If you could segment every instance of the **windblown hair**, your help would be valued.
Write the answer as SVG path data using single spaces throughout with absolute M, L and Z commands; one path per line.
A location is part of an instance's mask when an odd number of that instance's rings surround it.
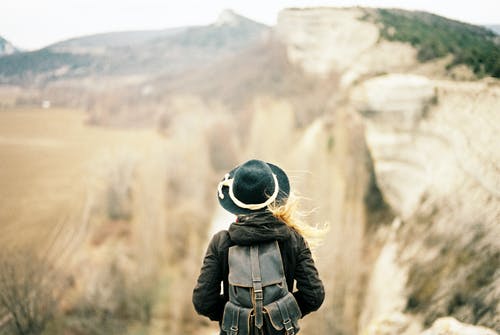
M 328 230 L 327 224 L 322 227 L 313 226 L 305 222 L 304 219 L 307 215 L 307 213 L 299 209 L 299 197 L 292 192 L 285 203 L 280 205 L 272 204 L 268 207 L 273 216 L 283 222 L 303 236 L 308 243 L 311 249 L 313 250 L 319 246 L 323 241 Z

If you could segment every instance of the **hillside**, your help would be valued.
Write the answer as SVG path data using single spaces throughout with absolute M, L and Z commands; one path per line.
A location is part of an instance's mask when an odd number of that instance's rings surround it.
M 245 110 L 256 95 L 265 95 L 290 100 L 297 107 L 296 111 L 297 123 L 302 124 L 307 123 L 323 113 L 325 101 L 329 99 L 335 90 L 337 84 L 335 80 L 323 80 L 307 75 L 299 68 L 290 63 L 287 57 L 285 47 L 281 41 L 272 37 L 258 42 L 236 54 L 216 62 L 209 67 L 205 67 L 173 77 L 167 76 L 160 76 L 150 83 L 163 95 L 184 94 L 193 94 L 201 97 L 205 100 L 218 99 L 225 105 L 237 111 Z
M 78 55 L 62 52 L 53 52 L 49 49 L 45 48 L 40 50 L 27 52 L 22 52 L 4 56 L 0 58 L 0 84 L 5 83 L 18 84 L 31 82 L 32 83 L 43 83 L 64 76 L 73 75 L 89 75 L 93 68 L 99 68 L 99 63 L 92 58 L 86 55 Z
M 381 36 L 387 40 L 407 42 L 418 49 L 418 59 L 423 62 L 446 56 L 451 53 L 453 60 L 447 67 L 452 67 L 462 64 L 469 66 L 478 77 L 489 76 L 500 78 L 500 39 L 491 31 L 485 28 L 445 18 L 434 14 L 423 12 L 415 12 L 393 9 L 377 9 L 375 20 L 382 25 Z

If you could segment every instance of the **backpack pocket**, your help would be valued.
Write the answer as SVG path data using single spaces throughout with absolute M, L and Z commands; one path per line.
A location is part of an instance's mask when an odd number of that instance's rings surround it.
M 221 329 L 229 335 L 244 335 L 249 334 L 250 324 L 250 315 L 252 311 L 252 308 L 247 308 L 238 306 L 233 303 L 228 301 L 225 306 L 221 325 Z
M 300 309 L 292 293 L 288 292 L 286 295 L 274 302 L 263 307 L 269 319 L 270 323 L 274 329 L 276 334 L 281 334 L 292 335 L 297 334 L 300 328 L 298 322 L 302 315 L 301 314 Z

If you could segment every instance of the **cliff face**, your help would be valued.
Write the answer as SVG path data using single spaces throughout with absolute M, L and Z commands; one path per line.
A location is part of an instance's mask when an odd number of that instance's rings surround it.
M 377 25 L 364 20 L 362 9 L 285 9 L 280 15 L 276 30 L 285 45 L 289 61 L 310 75 L 325 78 L 334 73 L 339 75 L 340 87 L 335 102 L 324 116 L 294 138 L 298 162 L 288 164 L 302 167 L 311 173 L 311 182 L 299 184 L 320 208 L 315 218 L 329 220 L 331 225 L 327 244 L 319 252 L 319 266 L 325 278 L 328 294 L 321 329 L 325 333 L 346 334 L 373 330 L 380 320 L 393 325 L 398 334 L 417 334 L 440 317 L 450 315 L 463 322 L 499 329 L 500 276 L 498 270 L 500 251 L 498 222 L 500 218 L 500 161 L 499 128 L 500 84 L 497 80 L 477 81 L 459 81 L 443 80 L 443 70 L 429 71 L 440 63 L 418 64 L 415 50 L 410 45 L 380 40 Z M 370 205 L 369 197 L 379 191 L 381 196 L 375 206 Z M 306 323 L 305 332 L 310 324 L 322 316 L 314 315 Z
M 403 71 L 416 66 L 416 51 L 409 45 L 397 42 L 380 41 L 379 27 L 375 24 L 364 19 L 367 14 L 365 10 L 350 8 L 345 9 L 333 8 L 313 8 L 309 9 L 293 9 L 283 10 L 278 17 L 277 34 L 286 45 L 288 58 L 292 63 L 301 66 L 306 73 L 318 76 L 327 77 L 333 72 L 342 74 L 341 84 L 346 86 L 366 75 L 390 71 Z
M 498 329 L 498 312 L 500 278 L 497 273 L 500 245 L 495 237 L 500 235 L 498 221 L 500 217 L 498 133 L 500 90 L 498 83 L 434 81 L 409 75 L 388 75 L 369 80 L 359 85 L 352 93 L 352 100 L 366 120 L 365 138 L 374 162 L 374 168 L 379 187 L 393 210 L 402 220 L 402 226 L 397 230 L 391 243 L 396 243 L 398 251 L 395 255 L 393 264 L 398 264 L 404 275 L 401 283 L 406 301 L 400 308 L 423 315 L 425 325 L 430 325 L 437 316 L 452 315 L 468 323 L 480 324 Z M 412 90 L 413 95 L 396 94 L 401 91 Z
M 288 10 L 281 13 L 278 19 L 277 33 L 286 44 L 288 56 L 293 63 L 301 65 L 306 72 L 319 75 L 326 74 L 331 71 L 343 71 L 350 67 L 362 53 L 366 51 L 375 44 L 379 36 L 378 30 L 373 24 L 356 20 L 363 15 L 363 11 L 355 10 L 329 9 L 310 9 L 306 10 Z M 337 41 L 333 45 L 331 41 Z
M 498 129 L 495 125 L 500 121 L 497 111 L 500 97 L 500 86 L 496 83 L 433 81 L 423 77 L 411 75 L 386 75 L 366 81 L 356 87 L 351 96 L 351 101 L 364 116 L 367 124 L 366 139 L 372 155 L 379 186 L 394 210 L 403 218 L 412 217 L 425 195 L 448 196 L 467 180 L 471 179 L 477 184 L 477 188 L 495 198 L 499 197 L 500 183 L 497 172 L 500 165 L 500 157 L 497 149 Z

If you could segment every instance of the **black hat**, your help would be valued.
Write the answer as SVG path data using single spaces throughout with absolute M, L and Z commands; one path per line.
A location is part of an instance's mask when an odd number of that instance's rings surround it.
M 279 204 L 285 202 L 289 195 L 290 189 L 289 179 L 284 171 L 276 165 L 253 159 L 246 162 L 238 166 L 225 175 L 218 186 L 218 198 L 222 207 L 234 214 L 248 214 L 265 209 L 271 204 L 275 202 Z

